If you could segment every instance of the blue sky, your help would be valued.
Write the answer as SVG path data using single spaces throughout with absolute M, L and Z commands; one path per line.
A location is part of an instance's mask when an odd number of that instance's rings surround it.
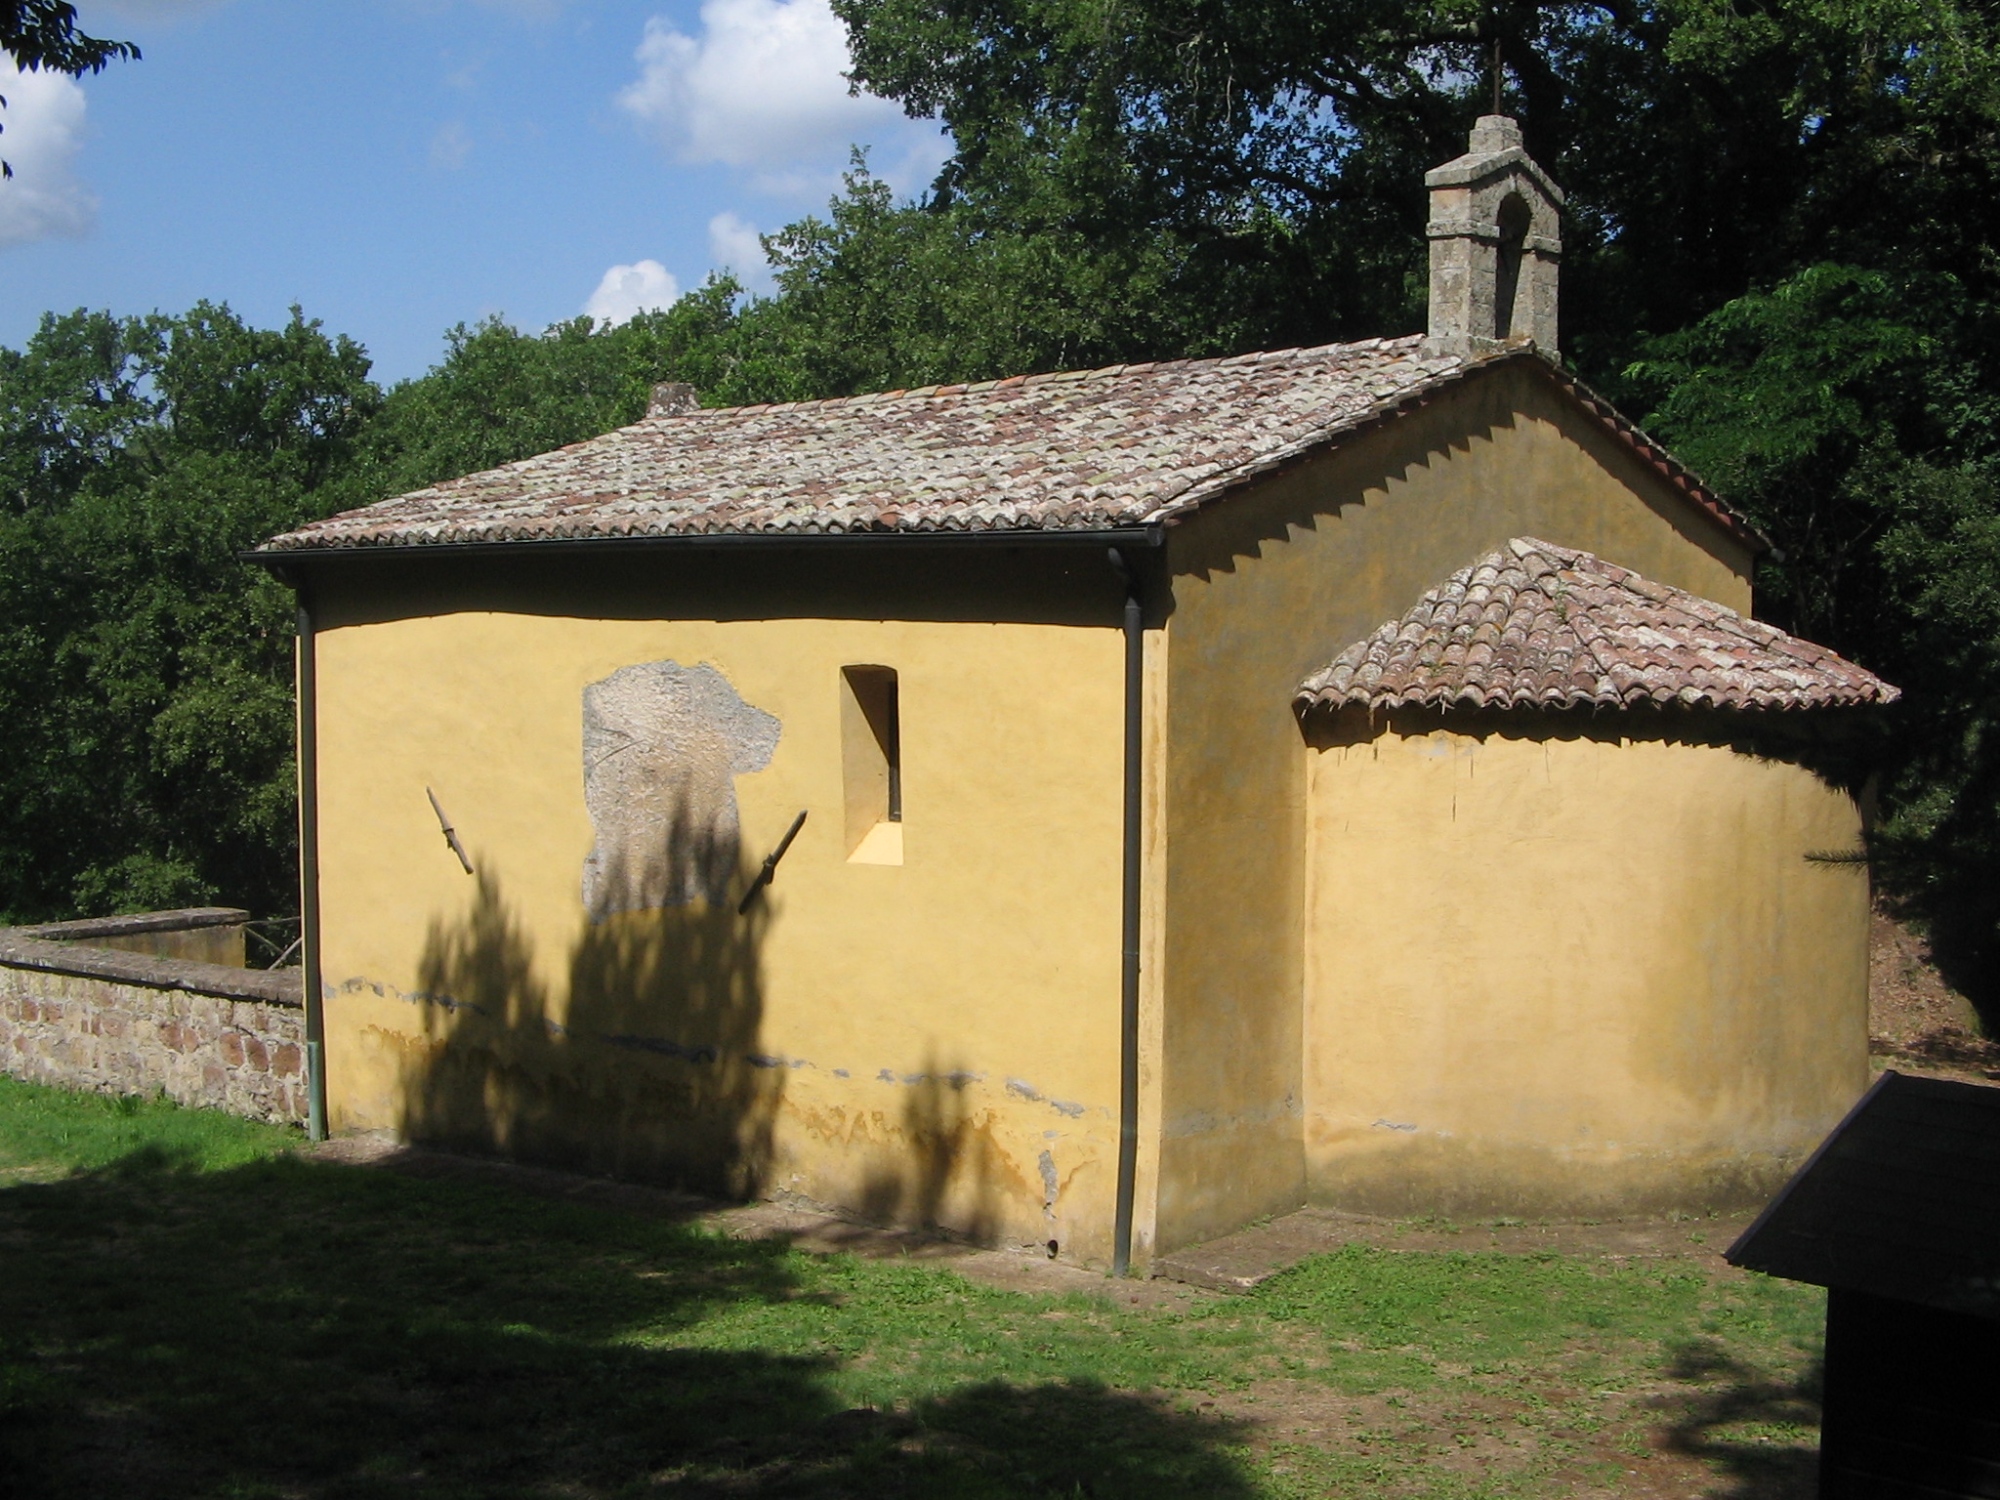
M 179 311 L 204 298 L 226 302 L 256 324 L 281 322 L 290 304 L 363 342 L 385 382 L 419 374 L 439 357 L 446 328 L 496 313 L 529 330 L 589 310 L 611 318 L 670 298 L 722 264 L 755 281 L 762 268 L 754 236 L 825 205 L 854 142 L 870 145 L 874 167 L 905 193 L 922 187 L 945 151 L 939 131 L 880 100 L 846 96 L 844 36 L 820 0 L 95 0 L 80 0 L 85 30 L 138 42 L 145 56 L 80 82 L 0 71 L 0 149 L 17 175 L 0 186 L 0 343 L 19 348 L 45 310 Z

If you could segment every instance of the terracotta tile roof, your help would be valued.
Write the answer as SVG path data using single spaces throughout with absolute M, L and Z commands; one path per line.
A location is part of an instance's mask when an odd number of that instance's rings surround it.
M 1461 570 L 1423 596 L 1405 616 L 1384 624 L 1303 682 L 1294 700 L 1297 707 L 1622 707 L 1645 703 L 1739 709 L 1794 709 L 1885 704 L 1900 696 L 1897 689 L 1834 653 L 1685 591 L 1656 583 L 1589 553 L 1523 537 Z
M 1505 362 L 1525 363 L 1558 383 L 1634 446 L 1720 524 L 1756 546 L 1761 540 L 1653 444 L 1530 350 L 1472 360 L 1424 354 L 1416 337 L 1214 359 L 1128 366 L 828 400 L 660 415 L 575 445 L 320 521 L 271 540 L 265 551 L 649 536 L 1098 530 L 1169 523 L 1248 480 L 1419 404 L 1478 369 Z

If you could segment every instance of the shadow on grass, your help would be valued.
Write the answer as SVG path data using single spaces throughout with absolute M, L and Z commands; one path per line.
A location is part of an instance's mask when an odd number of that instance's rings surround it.
M 1799 1439 L 1800 1429 L 1816 1435 L 1820 1417 L 1822 1365 L 1818 1359 L 1795 1381 L 1776 1380 L 1705 1341 L 1691 1341 L 1673 1348 L 1665 1373 L 1672 1379 L 1703 1388 L 1671 1403 L 1665 1444 L 1671 1451 L 1706 1461 L 1723 1476 L 1721 1485 L 1704 1493 L 1712 1500 L 1814 1500 L 1818 1493 L 1817 1447 Z
M 285 1159 L 202 1175 L 178 1168 L 171 1157 L 138 1154 L 91 1174 L 0 1190 L 0 1494 L 37 1497 L 741 1494 L 1247 1496 L 1253 1491 L 1231 1448 L 1241 1434 L 1145 1398 L 1066 1381 L 929 1390 L 918 1371 L 906 1384 L 915 1397 L 882 1411 L 857 1409 L 840 1393 L 845 1360 L 897 1362 L 925 1316 L 921 1287 L 897 1292 L 891 1267 L 856 1278 L 828 1276 L 779 1245 L 718 1239 L 673 1222 L 508 1192 Z

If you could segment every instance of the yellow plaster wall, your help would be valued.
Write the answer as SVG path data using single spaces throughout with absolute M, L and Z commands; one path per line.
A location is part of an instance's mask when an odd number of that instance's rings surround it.
M 1748 608 L 1750 555 L 1536 375 L 1505 370 L 1480 379 L 1321 458 L 1238 494 L 1170 532 L 1171 593 L 1162 697 L 1171 716 L 1160 841 L 1168 853 L 1161 903 L 1160 1161 L 1155 1192 L 1159 1247 L 1171 1250 L 1305 1200 L 1307 1167 L 1302 1138 L 1306 757 L 1289 700 L 1303 677 L 1474 558 L 1521 533 L 1576 546 L 1740 609 Z
M 1861 827 L 1853 799 L 1801 767 L 1714 744 L 1619 738 L 1618 716 L 1544 733 L 1527 720 L 1466 734 L 1403 714 L 1352 744 L 1332 744 L 1311 756 L 1304 1148 L 1312 1201 L 1372 1213 L 1550 1214 L 1723 1207 L 1762 1202 L 1853 1101 L 1866 1082 L 1868 883 L 1864 867 L 1808 860 L 1808 853 L 1856 849 Z
M 323 599 L 321 738 L 330 1067 L 337 1127 L 392 1125 L 420 1098 L 428 1133 L 616 1170 L 691 1178 L 694 1160 L 721 1163 L 712 1186 L 803 1195 L 1102 1259 L 1107 1254 L 1116 1130 L 1120 646 L 1114 581 L 1097 557 L 1023 586 L 994 574 L 973 586 L 940 568 L 919 620 L 880 622 L 898 585 L 858 564 L 826 609 L 818 563 L 748 588 L 722 563 L 572 579 L 550 600 L 546 564 L 481 564 L 428 616 L 404 617 L 434 586 L 393 558 Z M 1170 532 L 1171 584 L 1147 631 L 1146 860 L 1137 1261 L 1304 1200 L 1307 758 L 1288 701 L 1300 678 L 1477 554 L 1523 532 L 1583 547 L 1738 607 L 1747 607 L 1749 556 L 1539 379 L 1509 371 L 1484 378 L 1319 460 L 1268 480 Z M 785 730 L 770 768 L 739 779 L 747 859 L 754 863 L 802 806 L 812 813 L 769 901 L 747 925 L 706 909 L 584 923 L 576 883 L 591 837 L 580 794 L 580 689 L 622 665 L 661 659 L 712 663 Z M 838 668 L 889 665 L 900 672 L 908 817 L 905 864 L 855 865 L 844 851 Z M 480 861 L 479 879 L 459 874 L 421 797 L 433 785 Z
M 1117 1143 L 1121 643 L 1116 629 L 1058 623 L 832 618 L 663 621 L 530 612 L 465 607 L 410 619 L 363 607 L 318 636 L 322 899 L 331 1120 L 336 1131 L 380 1128 L 737 1192 L 790 1193 L 899 1220 L 930 1220 L 988 1240 L 1059 1244 L 1065 1258 L 1107 1259 Z M 810 815 L 763 901 L 743 920 L 728 906 L 621 914 L 592 927 L 579 901 L 580 868 L 593 839 L 581 792 L 582 688 L 622 666 L 664 659 L 718 667 L 745 700 L 782 721 L 769 768 L 737 778 L 747 875 L 802 808 Z M 899 673 L 905 818 L 902 865 L 850 863 L 844 829 L 840 667 L 855 663 L 890 665 Z M 465 876 L 440 837 L 425 787 L 450 814 L 479 872 Z M 603 613 L 632 616 L 663 603 L 610 591 Z

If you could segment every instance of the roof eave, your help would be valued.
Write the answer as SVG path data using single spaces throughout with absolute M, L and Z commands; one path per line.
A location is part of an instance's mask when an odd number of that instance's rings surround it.
M 1777 550 L 1771 540 L 1733 509 L 1718 493 L 1669 451 L 1597 393 L 1553 360 L 1538 356 L 1535 368 L 1650 465 L 1661 477 L 1693 503 L 1713 524 L 1760 556 Z
M 1681 494 L 1713 525 L 1758 556 L 1776 550 L 1770 540 L 1745 520 L 1689 468 L 1596 393 L 1529 342 L 1482 357 L 1445 372 L 1285 450 L 1249 460 L 1237 468 L 1203 481 L 1153 512 L 1148 521 L 1171 525 L 1183 521 L 1246 485 L 1290 469 L 1435 401 L 1465 382 L 1498 368 L 1522 365 L 1549 380 L 1564 396 L 1613 434 Z
M 1900 690 L 1884 683 L 1885 696 L 1834 701 L 1767 703 L 1707 701 L 1688 702 L 1651 696 L 1629 699 L 1582 697 L 1559 699 L 1514 699 L 1499 695 L 1478 703 L 1451 696 L 1405 697 L 1394 695 L 1361 698 L 1328 696 L 1325 690 L 1298 690 L 1291 703 L 1297 716 L 1363 711 L 1371 715 L 1402 713 L 1438 715 L 1480 713 L 1621 713 L 1645 712 L 1751 716 L 1774 723 L 1810 715 L 1817 721 L 1834 714 L 1856 716 L 1855 722 L 1868 722 L 1859 716 L 1877 714 L 1899 702 Z
M 259 548 L 237 554 L 240 560 L 265 568 L 288 583 L 292 573 L 323 566 L 395 559 L 522 557 L 628 554 L 643 551 L 870 549 L 913 551 L 970 547 L 1161 547 L 1165 529 L 1156 522 L 1136 526 L 1082 530 L 1043 528 L 917 531 L 659 533 L 639 535 L 383 543 L 325 547 Z

